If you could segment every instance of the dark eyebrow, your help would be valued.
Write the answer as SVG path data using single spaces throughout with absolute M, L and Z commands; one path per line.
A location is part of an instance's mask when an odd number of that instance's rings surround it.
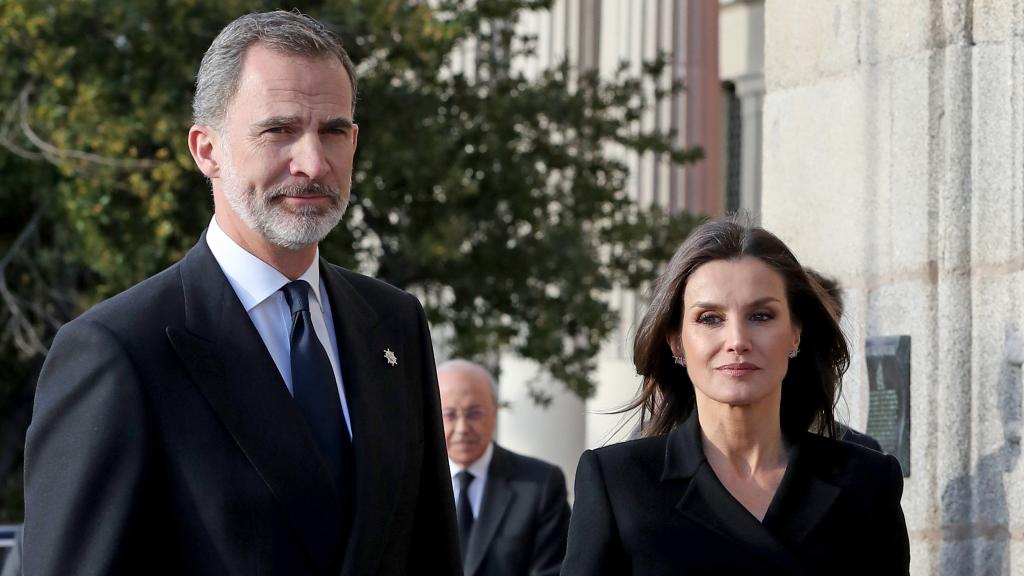
M 264 119 L 253 124 L 254 131 L 260 131 L 271 128 L 285 126 L 294 126 L 303 122 L 302 118 L 292 115 L 293 116 L 274 116 Z M 350 129 L 354 124 L 351 119 L 344 117 L 333 117 L 320 124 L 320 129 Z
M 300 122 L 299 116 L 273 116 L 268 118 L 267 118 L 253 124 L 253 128 L 257 131 L 275 127 L 288 126 L 292 126 Z
M 748 305 L 748 308 L 755 308 L 773 302 L 782 304 L 778 298 L 768 296 L 757 299 Z M 706 301 L 698 301 L 691 305 L 690 308 L 695 308 L 708 309 L 712 310 L 722 308 L 723 306 L 717 303 Z
M 346 130 L 351 129 L 354 124 L 351 118 L 341 117 L 334 117 L 320 124 L 320 129 L 344 129 Z

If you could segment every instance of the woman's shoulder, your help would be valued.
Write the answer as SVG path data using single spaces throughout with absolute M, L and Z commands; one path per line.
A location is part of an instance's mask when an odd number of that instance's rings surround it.
M 872 486 L 888 485 L 898 477 L 901 484 L 902 475 L 899 463 L 895 457 L 855 444 L 828 438 L 808 432 L 801 440 L 800 447 L 802 452 L 801 461 L 809 464 L 817 475 L 825 478 L 835 484 L 861 488 Z
M 662 464 L 664 460 L 668 434 L 662 434 L 656 436 L 632 439 L 614 443 L 586 451 L 604 467 L 611 466 L 617 467 L 629 465 L 633 466 L 647 464 Z

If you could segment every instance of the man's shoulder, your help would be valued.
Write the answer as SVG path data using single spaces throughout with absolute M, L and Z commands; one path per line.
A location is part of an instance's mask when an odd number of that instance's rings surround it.
M 545 480 L 553 474 L 563 475 L 561 469 L 556 465 L 537 458 L 517 453 L 507 449 L 495 443 L 494 448 L 494 454 L 492 461 L 492 466 L 499 465 L 504 465 L 511 475 L 523 478 L 535 479 L 539 481 Z
M 74 346 L 82 346 L 82 342 L 98 342 L 97 338 L 113 340 L 101 340 L 107 342 L 118 342 L 121 349 L 134 352 L 158 350 L 167 343 L 166 330 L 168 326 L 181 324 L 184 320 L 184 297 L 182 292 L 179 265 L 176 264 L 97 304 L 77 317 L 64 324 L 59 330 L 51 346 L 50 353 L 67 350 L 68 342 L 79 342 Z
M 183 302 L 180 261 L 158 273 L 119 293 L 97 304 L 73 321 L 96 322 L 106 325 L 111 328 L 140 326 L 140 320 L 167 316 L 181 313 L 182 307 L 174 304 Z

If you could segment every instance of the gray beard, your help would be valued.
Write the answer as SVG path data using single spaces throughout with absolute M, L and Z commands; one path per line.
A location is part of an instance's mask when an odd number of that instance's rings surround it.
M 348 206 L 348 195 L 343 196 L 338 189 L 318 183 L 310 183 L 276 188 L 261 196 L 252 187 L 242 192 L 229 181 L 225 181 L 224 192 L 231 207 L 251 229 L 276 246 L 290 250 L 297 250 L 319 243 L 340 221 Z M 305 206 L 295 211 L 287 210 L 282 204 L 273 201 L 280 196 L 310 196 L 327 195 L 332 200 L 328 207 Z

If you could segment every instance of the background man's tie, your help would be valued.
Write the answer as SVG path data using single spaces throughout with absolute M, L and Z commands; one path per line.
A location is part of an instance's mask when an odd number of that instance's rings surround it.
M 324 347 L 315 333 L 310 315 L 308 299 L 309 284 L 302 279 L 285 285 L 282 289 L 292 315 L 292 324 L 290 341 L 293 395 L 306 419 L 315 441 L 328 466 L 329 471 L 343 501 L 347 501 L 352 495 L 353 465 L 351 441 L 344 421 L 337 384 L 332 367 Z
M 464 562 L 474 520 L 468 493 L 469 487 L 475 477 L 465 469 L 455 474 L 460 484 L 460 492 L 458 501 L 456 507 L 461 555 Z

